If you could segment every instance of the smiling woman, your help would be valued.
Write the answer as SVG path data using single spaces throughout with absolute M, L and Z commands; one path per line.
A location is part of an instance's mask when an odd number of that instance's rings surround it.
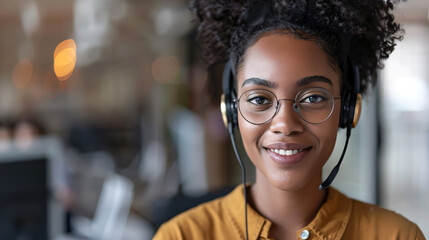
M 202 205 L 178 216 L 162 226 L 154 239 L 424 239 L 420 229 L 413 223 L 398 214 L 375 206 L 351 199 L 329 186 L 337 174 L 346 149 L 351 130 L 358 122 L 360 106 L 360 94 L 376 83 L 378 68 L 382 67 L 381 60 L 387 58 L 394 48 L 396 40 L 401 38 L 399 25 L 395 23 L 391 12 L 393 5 L 390 1 L 368 0 L 338 1 L 334 0 L 252 1 L 205 1 L 193 0 L 190 6 L 200 20 L 200 39 L 204 45 L 202 58 L 209 66 L 220 61 L 227 61 L 223 77 L 225 119 L 235 147 L 234 128 L 238 128 L 247 155 L 256 168 L 256 180 L 255 184 L 240 186 L 227 196 Z M 330 156 L 335 145 L 338 128 L 347 128 L 347 138 L 341 159 L 326 181 L 322 182 L 322 168 Z
M 238 95 L 246 91 L 267 90 L 271 91 L 280 99 L 299 99 L 299 101 L 282 101 L 276 108 L 275 115 L 263 124 L 258 126 L 244 118 L 242 103 L 238 104 L 242 116 L 237 119 L 246 152 L 256 167 L 256 183 L 251 189 L 251 194 L 262 195 L 272 195 L 274 189 L 282 189 L 280 192 L 299 191 L 306 189 L 313 190 L 307 194 L 324 199 L 324 192 L 319 191 L 317 187 L 320 183 L 322 167 L 329 157 L 335 144 L 340 114 L 340 101 L 335 108 L 334 96 L 340 96 L 340 74 L 330 65 L 327 54 L 315 43 L 307 40 L 301 40 L 289 35 L 270 35 L 263 37 L 248 49 L 243 61 L 242 66 L 237 75 Z M 267 79 L 270 87 L 262 86 L 258 84 L 242 84 L 247 78 Z M 274 149 L 296 152 L 292 155 L 283 155 L 275 152 Z M 259 178 L 270 183 L 263 187 L 258 187 L 260 183 Z M 251 198 L 258 205 L 257 198 Z M 313 100 L 310 104 L 308 97 Z

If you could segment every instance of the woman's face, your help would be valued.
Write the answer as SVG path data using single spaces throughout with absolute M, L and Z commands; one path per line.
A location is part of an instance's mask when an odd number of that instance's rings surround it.
M 272 185 L 283 190 L 297 190 L 310 185 L 319 185 L 321 181 L 322 168 L 334 148 L 339 121 L 340 109 L 341 104 L 339 98 L 334 101 L 334 108 L 332 114 L 325 122 L 318 124 L 306 123 L 292 108 L 293 101 L 280 101 L 280 108 L 276 115 L 269 121 L 260 125 L 254 125 L 245 120 L 239 112 L 238 116 L 239 126 L 244 146 L 249 157 L 257 169 L 257 181 L 266 180 Z M 280 99 L 294 99 L 298 92 L 304 89 L 313 88 L 322 88 L 327 90 L 335 97 L 340 96 L 340 75 L 332 66 L 326 53 L 315 43 L 311 41 L 298 39 L 290 35 L 273 34 L 262 37 L 246 51 L 245 58 L 237 76 L 238 86 L 238 97 L 247 90 L 262 89 L 270 90 Z M 244 98 L 239 101 L 246 101 Z

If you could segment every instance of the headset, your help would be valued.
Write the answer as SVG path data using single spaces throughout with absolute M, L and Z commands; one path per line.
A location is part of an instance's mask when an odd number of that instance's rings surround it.
M 327 189 L 331 184 L 339 171 L 340 166 L 343 160 L 348 144 L 352 128 L 356 127 L 359 120 L 362 107 L 360 89 L 360 81 L 359 70 L 357 66 L 353 64 L 347 56 L 347 60 L 343 64 L 343 69 L 342 80 L 343 86 L 341 96 L 341 107 L 339 127 L 347 129 L 345 146 L 341 155 L 340 159 L 327 178 L 319 187 L 320 191 Z M 248 239 L 247 214 L 246 178 L 244 165 L 237 150 L 234 135 L 234 129 L 238 129 L 238 118 L 237 103 L 233 100 L 237 100 L 236 82 L 234 64 L 231 56 L 226 63 L 224 68 L 222 82 L 223 93 L 221 97 L 220 107 L 224 124 L 229 132 L 236 157 L 241 167 L 243 180 L 243 189 L 245 201 L 245 223 L 246 239 Z M 352 78 L 353 80 L 351 86 L 347 85 L 346 80 Z

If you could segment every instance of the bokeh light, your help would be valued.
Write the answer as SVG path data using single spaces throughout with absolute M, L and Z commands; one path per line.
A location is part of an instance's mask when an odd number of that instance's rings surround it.
M 32 77 L 33 73 L 33 68 L 31 62 L 27 59 L 22 59 L 14 67 L 12 76 L 13 82 L 16 87 L 20 89 L 25 87 L 30 81 Z
M 63 81 L 67 80 L 72 74 L 76 64 L 76 44 L 74 40 L 73 39 L 69 39 L 61 42 L 56 48 L 54 54 L 54 71 L 58 79 L 58 80 Z
M 157 58 L 156 58 L 152 64 L 152 70 L 151 68 L 152 75 L 155 80 L 160 83 L 170 83 L 177 79 L 180 73 L 180 63 L 178 59 L 174 56 L 161 56 Z

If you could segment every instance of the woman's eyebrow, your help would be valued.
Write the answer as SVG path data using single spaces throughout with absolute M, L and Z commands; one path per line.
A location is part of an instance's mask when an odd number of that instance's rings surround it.
M 305 77 L 299 80 L 297 83 L 298 86 L 302 86 L 315 82 L 324 82 L 330 84 L 332 86 L 333 86 L 332 81 L 326 77 L 322 76 L 321 76 L 315 75 L 317 76 L 311 76 Z
M 251 78 L 247 79 L 243 82 L 242 87 L 244 87 L 246 85 L 258 85 L 275 89 L 279 87 L 278 86 L 277 83 L 272 82 L 264 79 L 256 78 Z

